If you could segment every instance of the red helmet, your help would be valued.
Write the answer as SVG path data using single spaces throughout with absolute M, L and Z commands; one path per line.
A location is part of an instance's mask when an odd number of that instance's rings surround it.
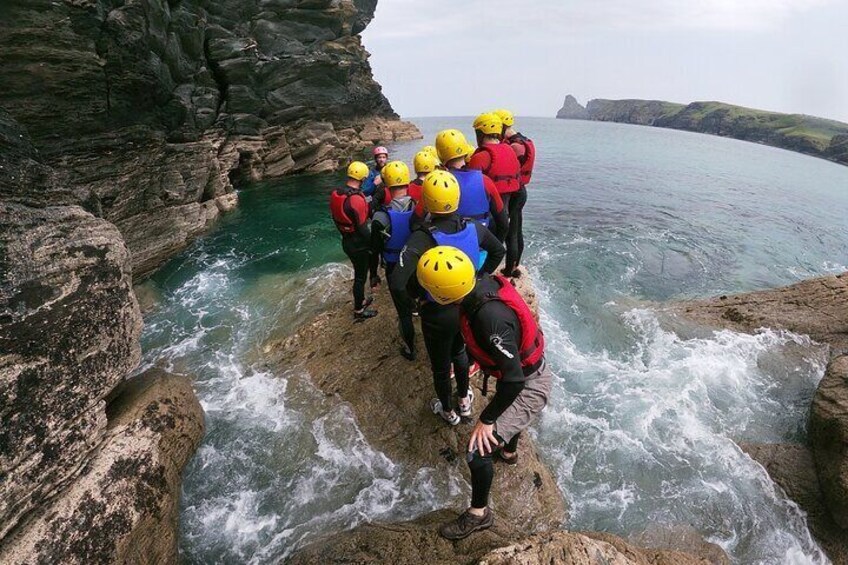
M 378 156 L 376 155 L 384 154 L 388 156 L 389 152 L 387 148 L 383 146 L 379 146 L 373 149 L 373 156 Z

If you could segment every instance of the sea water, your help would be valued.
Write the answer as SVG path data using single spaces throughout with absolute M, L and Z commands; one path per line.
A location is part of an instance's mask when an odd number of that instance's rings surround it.
M 520 129 L 538 143 L 539 156 L 525 211 L 526 265 L 539 291 L 555 386 L 550 404 L 533 432 L 568 501 L 571 528 L 609 531 L 626 536 L 657 527 L 693 527 L 709 540 L 722 546 L 736 563 L 827 563 L 810 534 L 803 514 L 739 447 L 739 443 L 803 442 L 810 400 L 824 369 L 824 351 L 802 336 L 767 329 L 754 335 L 694 329 L 672 332 L 657 313 L 656 303 L 764 288 L 848 269 L 848 168 L 774 148 L 697 134 L 625 125 L 545 119 L 520 119 Z M 407 468 L 369 445 L 348 405 L 320 393 L 295 366 L 275 375 L 261 362 L 263 342 L 288 332 L 321 311 L 335 284 L 352 276 L 327 209 L 328 192 L 344 179 L 336 174 L 298 176 L 242 188 L 239 208 L 145 283 L 160 302 L 145 318 L 143 367 L 157 365 L 192 376 L 206 414 L 207 434 L 185 473 L 181 503 L 181 554 L 188 563 L 274 563 L 321 534 L 350 528 L 366 520 L 403 520 L 443 506 L 463 507 L 470 489 L 460 475 L 441 468 Z M 426 140 L 393 146 L 393 155 L 407 160 L 442 127 L 457 127 L 469 133 L 470 118 L 416 119 Z M 393 319 L 391 307 L 385 304 L 372 324 Z

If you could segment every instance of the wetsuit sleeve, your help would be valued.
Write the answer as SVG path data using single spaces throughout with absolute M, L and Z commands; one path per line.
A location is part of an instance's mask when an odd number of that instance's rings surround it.
M 479 170 L 484 171 L 488 170 L 491 166 L 491 158 L 488 151 L 479 151 L 474 154 L 468 163 L 467 168 L 471 169 L 475 169 Z
M 481 271 L 490 274 L 494 272 L 505 256 L 505 248 L 502 242 L 489 230 L 484 226 L 480 224 L 475 224 L 477 228 L 478 242 L 480 247 L 485 250 L 488 254 Z
M 526 150 L 525 146 L 521 143 L 512 143 L 510 145 L 516 155 L 518 159 L 520 164 L 523 164 L 523 160 L 526 155 Z
M 390 222 L 388 215 L 384 212 L 380 211 L 375 214 L 371 226 L 371 247 L 373 251 L 379 253 L 383 251 L 385 243 L 390 236 L 390 229 L 389 231 Z
M 368 223 L 369 211 L 369 206 L 364 197 L 358 194 L 348 198 L 345 204 L 346 211 L 353 220 L 356 228 L 356 233 L 366 241 L 370 241 L 371 236 Z
M 484 185 L 489 202 L 489 210 L 494 222 L 494 235 L 501 241 L 505 240 L 508 230 L 508 213 L 506 208 L 494 182 L 488 177 L 484 177 Z
M 499 303 L 491 303 L 481 308 L 471 325 L 477 341 L 495 363 L 503 378 L 498 382 L 496 392 L 489 404 L 482 412 L 480 418 L 484 423 L 491 424 L 508 408 L 523 389 L 526 378 L 521 367 L 518 343 L 520 339 L 516 326 L 518 322 L 514 316 L 510 316 L 507 307 Z
M 407 285 L 410 279 L 415 275 L 418 261 L 422 254 L 434 245 L 429 234 L 419 230 L 412 233 L 406 245 L 400 254 L 398 262 L 389 278 L 389 286 L 391 291 L 402 296 L 407 292 Z

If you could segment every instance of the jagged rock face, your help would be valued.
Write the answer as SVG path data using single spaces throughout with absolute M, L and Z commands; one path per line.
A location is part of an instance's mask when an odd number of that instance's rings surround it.
M 141 315 L 132 289 L 130 254 L 116 226 L 72 204 L 75 194 L 61 185 L 62 176 L 46 165 L 21 126 L 0 109 L 0 422 L 0 563 L 175 562 L 177 502 L 181 472 L 203 434 L 203 414 L 188 380 L 153 371 L 122 388 L 140 358 Z
M 841 528 L 834 520 L 827 507 L 811 451 L 803 445 L 791 444 L 740 444 L 741 449 L 765 468 L 769 475 L 784 491 L 789 498 L 796 502 L 807 515 L 807 521 L 814 536 L 833 563 L 848 563 L 848 531 Z
M 578 119 L 589 120 L 589 115 L 588 110 L 579 103 L 574 96 L 569 94 L 565 99 L 562 107 L 558 112 L 556 117 L 560 119 Z
M 35 208 L 0 202 L 0 271 L 3 275 L 0 297 L 0 402 L 3 425 L 0 429 L 0 533 L 5 534 L 25 512 L 40 504 L 75 473 L 99 440 L 105 425 L 105 396 L 134 368 L 140 357 L 141 316 L 132 293 L 128 254 L 116 227 L 74 206 Z
M 413 126 L 399 121 L 374 80 L 358 34 L 372 18 L 377 0 L 69 0 L 10 1 L 0 7 L 0 104 L 29 131 L 36 147 L 61 177 L 67 203 L 75 203 L 119 226 L 131 251 L 135 276 L 144 276 L 206 228 L 219 213 L 236 205 L 233 181 L 298 172 L 328 170 L 369 143 L 413 138 L 419 134 Z
M 845 530 L 848 539 L 848 355 L 844 355 L 831 362 L 814 398 L 810 416 L 809 431 L 810 439 L 823 492 L 829 508 L 836 522 Z
M 82 472 L 57 500 L 40 510 L 18 531 L 0 547 L 0 563 L 177 563 L 177 514 L 182 470 L 196 449 L 203 434 L 203 413 L 189 379 L 153 369 L 125 383 L 108 406 L 108 425 L 102 445 L 87 462 Z

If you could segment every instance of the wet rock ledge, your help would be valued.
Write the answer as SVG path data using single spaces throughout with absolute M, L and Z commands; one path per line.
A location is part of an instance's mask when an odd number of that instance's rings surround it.
M 833 562 L 840 564 L 848 563 L 848 273 L 816 278 L 785 287 L 736 295 L 676 303 L 664 309 L 677 318 L 693 321 L 701 325 L 752 333 L 761 328 L 783 329 L 809 336 L 816 341 L 829 346 L 830 358 L 825 374 L 813 398 L 808 425 L 809 445 L 785 444 L 756 445 L 746 444 L 741 446 L 750 456 L 762 464 L 776 483 L 807 513 L 811 530 Z
M 497 464 L 491 502 L 496 515 L 494 528 L 453 544 L 441 538 L 436 530 L 439 523 L 456 516 L 459 508 L 442 509 L 405 523 L 371 523 L 321 540 L 299 551 L 290 561 L 295 564 L 328 563 L 486 563 L 661 564 L 729 564 L 725 552 L 696 535 L 657 536 L 644 540 L 657 549 L 644 549 L 615 536 L 598 533 L 571 533 L 560 531 L 567 518 L 567 505 L 551 472 L 538 453 L 531 437 L 524 435 L 519 446 L 521 462 L 516 468 Z M 469 419 L 452 429 L 427 410 L 427 401 L 433 396 L 432 379 L 421 336 L 418 330 L 419 361 L 412 363 L 400 357 L 393 330 L 387 337 L 375 334 L 375 323 L 393 327 L 394 311 L 387 290 L 378 293 L 379 318 L 362 323 L 352 321 L 348 285 L 337 288 L 327 306 L 327 311 L 289 337 L 270 341 L 264 346 L 270 369 L 280 373 L 296 367 L 306 369 L 315 385 L 327 395 L 336 395 L 353 409 L 360 429 L 370 444 L 397 463 L 415 469 L 426 467 L 469 478 L 463 452 L 473 421 Z M 474 414 L 479 414 L 487 400 L 481 395 L 482 379 L 474 378 L 471 383 L 475 390 Z M 531 281 L 525 276 L 518 287 L 533 309 L 537 308 Z

